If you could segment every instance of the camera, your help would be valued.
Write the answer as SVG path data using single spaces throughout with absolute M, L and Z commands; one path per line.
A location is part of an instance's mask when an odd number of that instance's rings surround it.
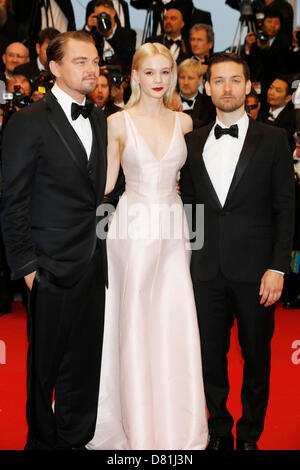
M 9 119 L 17 110 L 26 106 L 31 103 L 31 97 L 21 93 L 20 90 L 21 88 L 19 84 L 14 87 L 14 92 L 6 92 L 2 93 L 1 100 L 1 104 L 0 106 L 3 111 L 3 119 L 2 124 L 1 131 L 2 133 Z
M 127 75 L 123 75 L 119 66 L 107 65 L 106 67 L 109 73 L 111 81 L 112 86 L 119 88 L 123 82 L 124 83 L 129 84 L 130 82 L 130 77 Z
M 111 30 L 112 26 L 112 23 L 110 15 L 105 12 L 103 12 L 98 15 L 97 16 L 97 20 L 98 24 L 97 28 L 100 33 L 100 34 L 104 34 L 104 35 Z
M 54 83 L 53 77 L 51 73 L 49 72 L 41 71 L 39 75 L 30 80 L 31 88 L 32 92 L 37 91 L 44 94 L 51 89 Z

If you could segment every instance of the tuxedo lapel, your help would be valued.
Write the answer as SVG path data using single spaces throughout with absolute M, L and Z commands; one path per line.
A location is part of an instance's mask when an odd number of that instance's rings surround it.
M 52 93 L 50 92 L 45 97 L 47 108 L 49 112 L 48 118 L 51 126 L 53 128 L 65 147 L 69 156 L 73 161 L 84 177 L 89 183 L 91 186 L 91 182 L 88 176 L 87 161 L 87 155 L 84 147 L 76 132 L 74 130 L 70 124 L 63 110 Z
M 105 146 L 103 140 L 99 121 L 96 114 L 93 109 L 90 116 L 90 120 L 93 132 L 93 144 L 91 154 L 90 162 L 94 169 L 95 174 L 94 177 L 94 187 L 97 194 L 99 198 L 103 191 L 102 190 L 101 185 L 105 185 L 106 180 L 105 175 L 106 175 L 107 163 L 105 157 Z
M 256 122 L 253 119 L 249 118 L 249 125 L 248 129 L 242 150 L 238 161 L 226 199 L 224 206 L 224 208 L 232 196 L 243 175 L 244 174 L 252 156 L 254 155 L 255 151 L 260 139 L 260 134 L 257 130 Z

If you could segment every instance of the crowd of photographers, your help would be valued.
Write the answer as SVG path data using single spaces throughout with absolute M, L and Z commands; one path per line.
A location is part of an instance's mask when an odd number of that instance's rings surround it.
M 96 90 L 90 96 L 98 106 L 104 110 L 107 116 L 121 109 L 130 97 L 130 75 L 132 58 L 138 44 L 136 31 L 131 28 L 130 17 L 130 8 L 145 9 L 145 23 L 142 42 L 161 42 L 170 49 L 178 65 L 178 87 L 173 97 L 173 108 L 191 114 L 195 128 L 215 121 L 215 108 L 204 88 L 206 70 L 210 55 L 214 52 L 215 34 L 210 13 L 196 8 L 191 0 L 93 0 L 87 4 L 85 22 L 82 28 L 94 37 L 100 60 L 100 74 Z M 294 18 L 293 7 L 285 0 L 226 0 L 227 6 L 240 11 L 240 20 L 237 26 L 238 44 L 224 44 L 224 50 L 234 51 L 244 57 L 251 71 L 252 90 L 246 101 L 247 112 L 252 118 L 286 129 L 295 163 L 296 185 L 300 179 L 300 148 L 298 116 L 293 98 L 300 80 L 300 29 L 293 30 Z M 53 80 L 48 70 L 46 53 L 49 42 L 60 32 L 75 29 L 74 13 L 71 0 L 0 0 L 0 55 L 2 59 L 0 74 L 0 116 L 1 136 L 11 115 L 32 102 L 42 99 L 44 95 L 53 86 Z M 0 235 L 0 315 L 10 312 L 13 293 L 5 260 L 3 245 Z M 287 308 L 300 308 L 298 275 L 291 275 L 287 284 L 285 304 Z M 300 250 L 300 244 L 296 218 L 295 250 Z M 24 302 L 26 302 L 26 292 L 21 287 Z M 121 173 L 117 184 L 123 184 Z

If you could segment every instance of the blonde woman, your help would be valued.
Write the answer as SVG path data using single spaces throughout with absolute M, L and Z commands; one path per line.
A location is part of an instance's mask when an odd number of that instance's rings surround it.
M 141 46 L 134 56 L 132 71 L 132 95 L 125 110 L 108 117 L 108 166 L 107 193 L 111 191 L 115 183 L 121 162 L 126 180 L 126 190 L 119 203 L 110 226 L 107 241 L 109 272 L 109 286 L 107 294 L 105 327 L 97 424 L 94 438 L 87 447 L 91 449 L 125 449 L 129 450 L 152 449 L 205 449 L 208 441 L 206 410 L 203 386 L 199 337 L 192 285 L 189 272 L 189 255 L 183 206 L 176 190 L 177 174 L 187 158 L 184 134 L 192 130 L 190 116 L 170 110 L 176 79 L 176 65 L 168 49 L 164 45 L 147 43 Z

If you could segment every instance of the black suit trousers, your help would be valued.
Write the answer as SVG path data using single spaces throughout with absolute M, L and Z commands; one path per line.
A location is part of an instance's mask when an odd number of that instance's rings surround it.
M 229 389 L 227 354 L 230 347 L 230 336 L 235 316 L 237 321 L 239 341 L 244 362 L 242 391 L 241 396 L 243 409 L 241 417 L 236 426 L 237 438 L 245 441 L 256 442 L 263 431 L 264 422 L 268 399 L 269 391 L 270 361 L 271 357 L 270 346 L 274 328 L 274 306 L 266 307 L 260 304 L 259 283 L 252 283 L 234 282 L 226 279 L 220 271 L 215 279 L 194 284 L 195 297 L 200 331 L 205 392 L 209 414 L 209 428 L 210 434 L 218 437 L 230 435 L 233 425 L 233 419 L 226 405 Z
M 28 338 L 29 344 L 27 362 L 28 371 L 27 378 L 27 405 L 26 409 L 29 428 L 25 449 L 68 449 L 82 447 L 93 438 L 97 413 L 104 316 L 105 285 L 102 272 L 101 253 L 97 250 L 81 280 L 72 288 L 63 288 L 53 284 L 44 270 L 38 271 L 29 299 L 28 330 Z

